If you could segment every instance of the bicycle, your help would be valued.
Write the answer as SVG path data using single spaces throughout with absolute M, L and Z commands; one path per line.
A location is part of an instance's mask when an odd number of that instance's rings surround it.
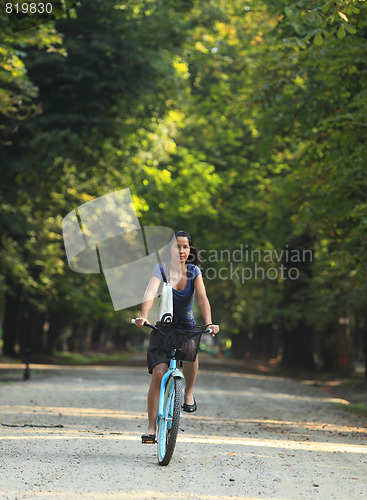
M 157 424 L 158 463 L 163 466 L 168 465 L 172 457 L 175 448 L 183 406 L 183 382 L 184 376 L 177 366 L 177 361 L 181 362 L 181 367 L 183 361 L 195 361 L 202 333 L 212 333 L 211 328 L 195 325 L 179 325 L 168 322 L 157 322 L 156 326 L 146 323 L 143 325 L 157 330 L 158 336 L 158 348 L 159 354 L 170 359 L 168 370 L 162 378 L 160 389 L 159 404 Z M 132 323 L 136 323 L 133 318 Z

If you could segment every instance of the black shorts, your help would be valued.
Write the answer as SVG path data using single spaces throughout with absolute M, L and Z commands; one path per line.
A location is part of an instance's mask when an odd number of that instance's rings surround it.
M 150 341 L 147 353 L 147 357 L 148 369 L 149 373 L 152 374 L 153 368 L 157 365 L 161 363 L 165 363 L 169 366 L 169 359 L 165 357 L 160 357 L 158 353 L 158 342 L 156 329 L 151 331 Z

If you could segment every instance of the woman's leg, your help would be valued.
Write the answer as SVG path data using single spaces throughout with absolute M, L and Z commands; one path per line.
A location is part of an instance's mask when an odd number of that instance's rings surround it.
M 183 371 L 185 378 L 185 403 L 189 405 L 195 404 L 194 403 L 193 389 L 197 374 L 199 365 L 198 358 L 197 355 L 195 362 L 183 362 Z
M 168 364 L 164 363 L 161 363 L 153 367 L 152 376 L 150 387 L 148 393 L 148 434 L 155 434 L 156 430 L 156 423 L 158 412 L 159 400 L 160 386 L 163 375 L 167 372 Z

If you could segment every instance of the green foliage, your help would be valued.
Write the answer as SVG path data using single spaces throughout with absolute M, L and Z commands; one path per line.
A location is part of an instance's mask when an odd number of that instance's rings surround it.
M 211 166 L 185 150 L 176 148 L 174 138 L 181 114 L 174 105 L 180 94 L 185 92 L 185 65 L 181 64 L 180 47 L 188 34 L 188 9 L 177 9 L 166 2 L 132 2 L 122 5 L 117 2 L 94 1 L 76 8 L 76 16 L 63 18 L 57 21 L 58 38 L 63 40 L 63 51 L 57 51 L 50 45 L 48 51 L 24 47 L 21 61 L 33 83 L 32 106 L 38 113 L 30 114 L 12 134 L 4 155 L 7 167 L 1 178 L 2 204 L 0 259 L 6 280 L 3 284 L 7 293 L 14 294 L 14 284 L 21 285 L 22 297 L 38 310 L 55 314 L 66 323 L 87 321 L 92 311 L 94 320 L 107 320 L 111 326 L 121 324 L 121 314 L 115 315 L 102 277 L 76 275 L 68 268 L 61 235 L 62 218 L 75 207 L 96 197 L 124 187 L 132 188 L 139 215 L 165 207 L 170 212 L 165 196 L 177 204 L 177 190 L 187 189 L 187 195 L 179 204 L 179 212 L 187 215 L 191 203 L 199 210 L 210 209 L 210 191 L 219 181 Z M 187 188 L 187 181 L 192 180 L 192 168 L 195 172 L 195 187 L 208 187 L 207 201 L 195 191 Z M 167 224 L 150 215 L 156 224 Z M 171 164 L 173 153 L 178 164 Z M 184 172 L 184 176 L 176 175 L 179 169 Z
M 4 278 L 0 286 L 11 290 L 15 283 L 21 284 L 24 296 L 39 310 L 61 314 L 66 322 L 102 320 L 115 327 L 127 320 L 130 310 L 115 315 L 101 276 L 87 277 L 72 272 L 67 266 L 61 235 L 61 219 L 76 206 L 114 190 L 130 187 L 142 225 L 159 224 L 190 230 L 200 248 L 233 251 L 242 247 L 272 252 L 288 248 L 312 250 L 312 260 L 296 264 L 301 276 L 295 283 L 281 279 L 271 280 L 205 280 L 216 320 L 228 331 L 243 334 L 262 322 L 287 333 L 304 328 L 318 332 L 326 350 L 336 346 L 335 325 L 339 316 L 355 317 L 355 323 L 363 326 L 366 285 L 366 114 L 367 8 L 365 2 L 354 0 L 289 2 L 280 0 L 244 4 L 241 0 L 198 2 L 145 1 L 125 2 L 94 0 L 76 8 L 72 16 L 67 16 L 50 25 L 16 35 L 0 35 L 2 127 L 0 131 L 6 165 L 1 177 L 0 254 Z M 229 263 L 224 260 L 203 264 L 218 271 Z M 275 260 L 261 263 L 266 271 L 281 264 Z M 253 271 L 256 263 L 250 260 L 238 264 Z

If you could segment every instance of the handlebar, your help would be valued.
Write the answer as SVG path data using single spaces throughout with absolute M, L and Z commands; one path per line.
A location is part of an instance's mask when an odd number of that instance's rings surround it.
M 157 327 L 147 322 L 145 322 L 143 326 L 145 326 L 157 330 Z M 208 328 L 201 333 L 212 333 L 213 330 L 210 328 Z M 134 317 L 132 320 L 131 318 L 131 323 L 134 324 L 135 324 L 136 319 Z M 216 334 L 212 335 L 215 336 L 215 335 Z
M 148 323 L 147 321 L 143 326 L 148 326 L 146 327 L 152 328 L 156 330 L 157 330 L 157 327 Z M 135 324 L 136 319 L 134 317 L 132 320 L 131 318 L 131 323 L 134 324 Z

